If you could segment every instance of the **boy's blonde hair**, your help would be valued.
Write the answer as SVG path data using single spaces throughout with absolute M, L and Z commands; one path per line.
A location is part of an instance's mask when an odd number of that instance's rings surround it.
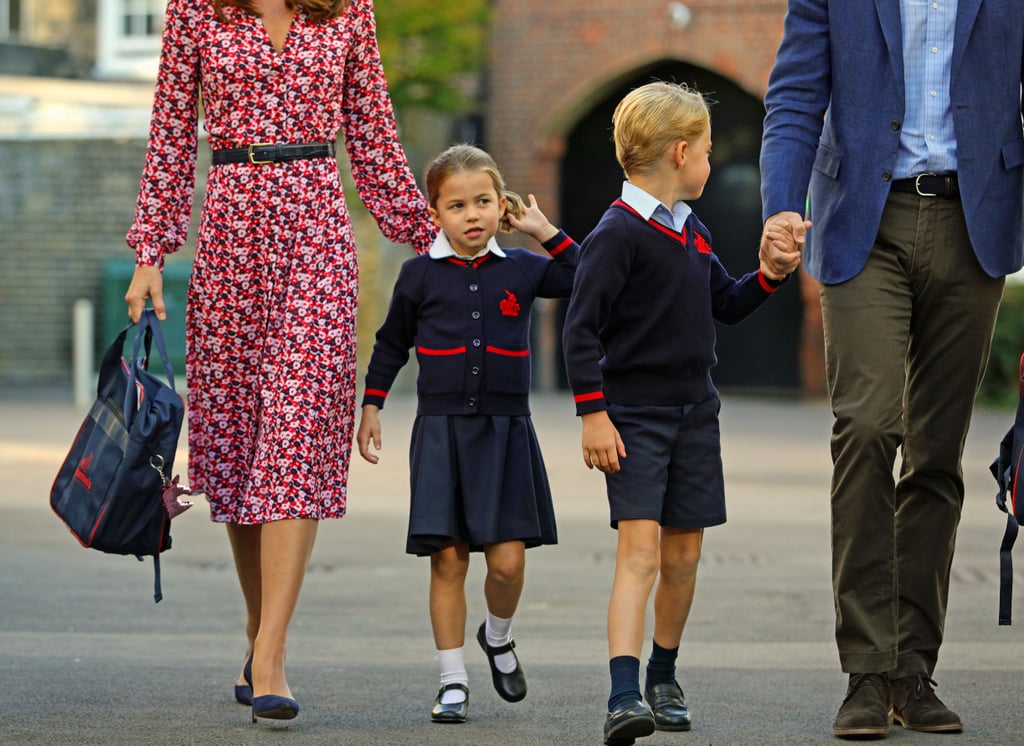
M 710 110 L 707 102 L 702 94 L 686 85 L 659 81 L 644 85 L 629 92 L 616 107 L 612 117 L 616 156 L 626 175 L 647 173 L 664 154 L 673 141 L 682 140 L 692 143 L 701 137 L 710 128 Z
M 426 184 L 427 198 L 431 207 L 436 209 L 441 186 L 448 177 L 458 172 L 484 172 L 490 177 L 499 198 L 506 197 L 506 208 L 499 225 L 503 232 L 512 232 L 516 231 L 506 217 L 510 214 L 520 219 L 525 214 L 525 203 L 517 193 L 507 190 L 502 177 L 494 160 L 486 151 L 469 144 L 459 144 L 448 148 L 436 157 L 429 165 L 426 175 Z

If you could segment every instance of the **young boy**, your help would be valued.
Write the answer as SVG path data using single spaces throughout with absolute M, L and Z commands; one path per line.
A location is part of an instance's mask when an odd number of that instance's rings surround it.
M 699 198 L 710 173 L 710 112 L 702 95 L 682 85 L 655 82 L 631 91 L 612 114 L 616 155 L 627 177 L 620 198 L 613 203 L 584 242 L 562 337 L 569 380 L 581 420 L 584 463 L 605 473 L 612 526 L 618 530 L 617 558 L 608 615 L 611 688 L 603 740 L 611 746 L 626 746 L 656 730 L 685 731 L 692 719 L 674 672 L 677 652 L 694 593 L 703 529 L 726 522 L 718 416 L 720 401 L 709 372 L 716 361 L 714 320 L 735 324 L 757 309 L 799 264 L 800 250 L 789 229 L 769 227 L 762 243 L 760 270 L 732 279 L 712 252 L 710 234 L 684 201 Z M 646 671 L 645 706 L 640 695 L 639 670 L 646 606 L 656 578 L 654 640 Z

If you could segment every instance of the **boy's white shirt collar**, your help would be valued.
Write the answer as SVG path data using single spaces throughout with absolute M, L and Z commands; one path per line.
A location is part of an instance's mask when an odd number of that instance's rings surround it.
M 463 260 L 472 259 L 476 259 L 488 253 L 492 253 L 504 259 L 506 255 L 497 243 L 494 237 L 490 238 L 485 248 L 472 257 L 464 257 L 457 254 L 453 249 L 443 229 L 440 229 L 428 253 L 432 259 L 442 259 L 450 257 L 455 257 Z
M 653 218 L 667 227 L 680 231 L 693 210 L 685 201 L 679 200 L 672 206 L 671 210 L 652 195 L 628 181 L 624 181 L 621 194 L 622 201 L 635 210 L 644 218 L 648 220 Z

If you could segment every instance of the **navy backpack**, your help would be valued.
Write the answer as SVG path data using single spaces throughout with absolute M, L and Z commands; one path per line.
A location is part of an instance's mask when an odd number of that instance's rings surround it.
M 1007 514 L 1006 526 L 999 553 L 1000 565 L 999 625 L 1011 625 L 1012 588 L 1013 572 L 1011 551 L 1016 539 L 1020 524 L 1024 519 L 1024 488 L 1018 491 L 1021 474 L 1022 447 L 1024 443 L 1024 355 L 1022 355 L 1018 374 L 1019 396 L 1015 422 L 1002 439 L 998 456 L 990 468 L 999 486 L 996 501 L 998 508 Z

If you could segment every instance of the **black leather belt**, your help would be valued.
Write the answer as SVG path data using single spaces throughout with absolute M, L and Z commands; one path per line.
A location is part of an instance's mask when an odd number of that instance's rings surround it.
M 214 165 L 241 163 L 262 164 L 305 159 L 335 157 L 335 144 L 331 142 L 313 143 L 287 144 L 256 143 L 243 148 L 220 149 L 212 151 L 212 161 Z
M 957 174 L 955 172 L 942 174 L 930 173 L 923 173 L 910 178 L 895 180 L 891 183 L 891 189 L 898 192 L 914 193 L 923 197 L 936 197 L 948 199 L 954 199 L 959 197 L 959 191 Z

